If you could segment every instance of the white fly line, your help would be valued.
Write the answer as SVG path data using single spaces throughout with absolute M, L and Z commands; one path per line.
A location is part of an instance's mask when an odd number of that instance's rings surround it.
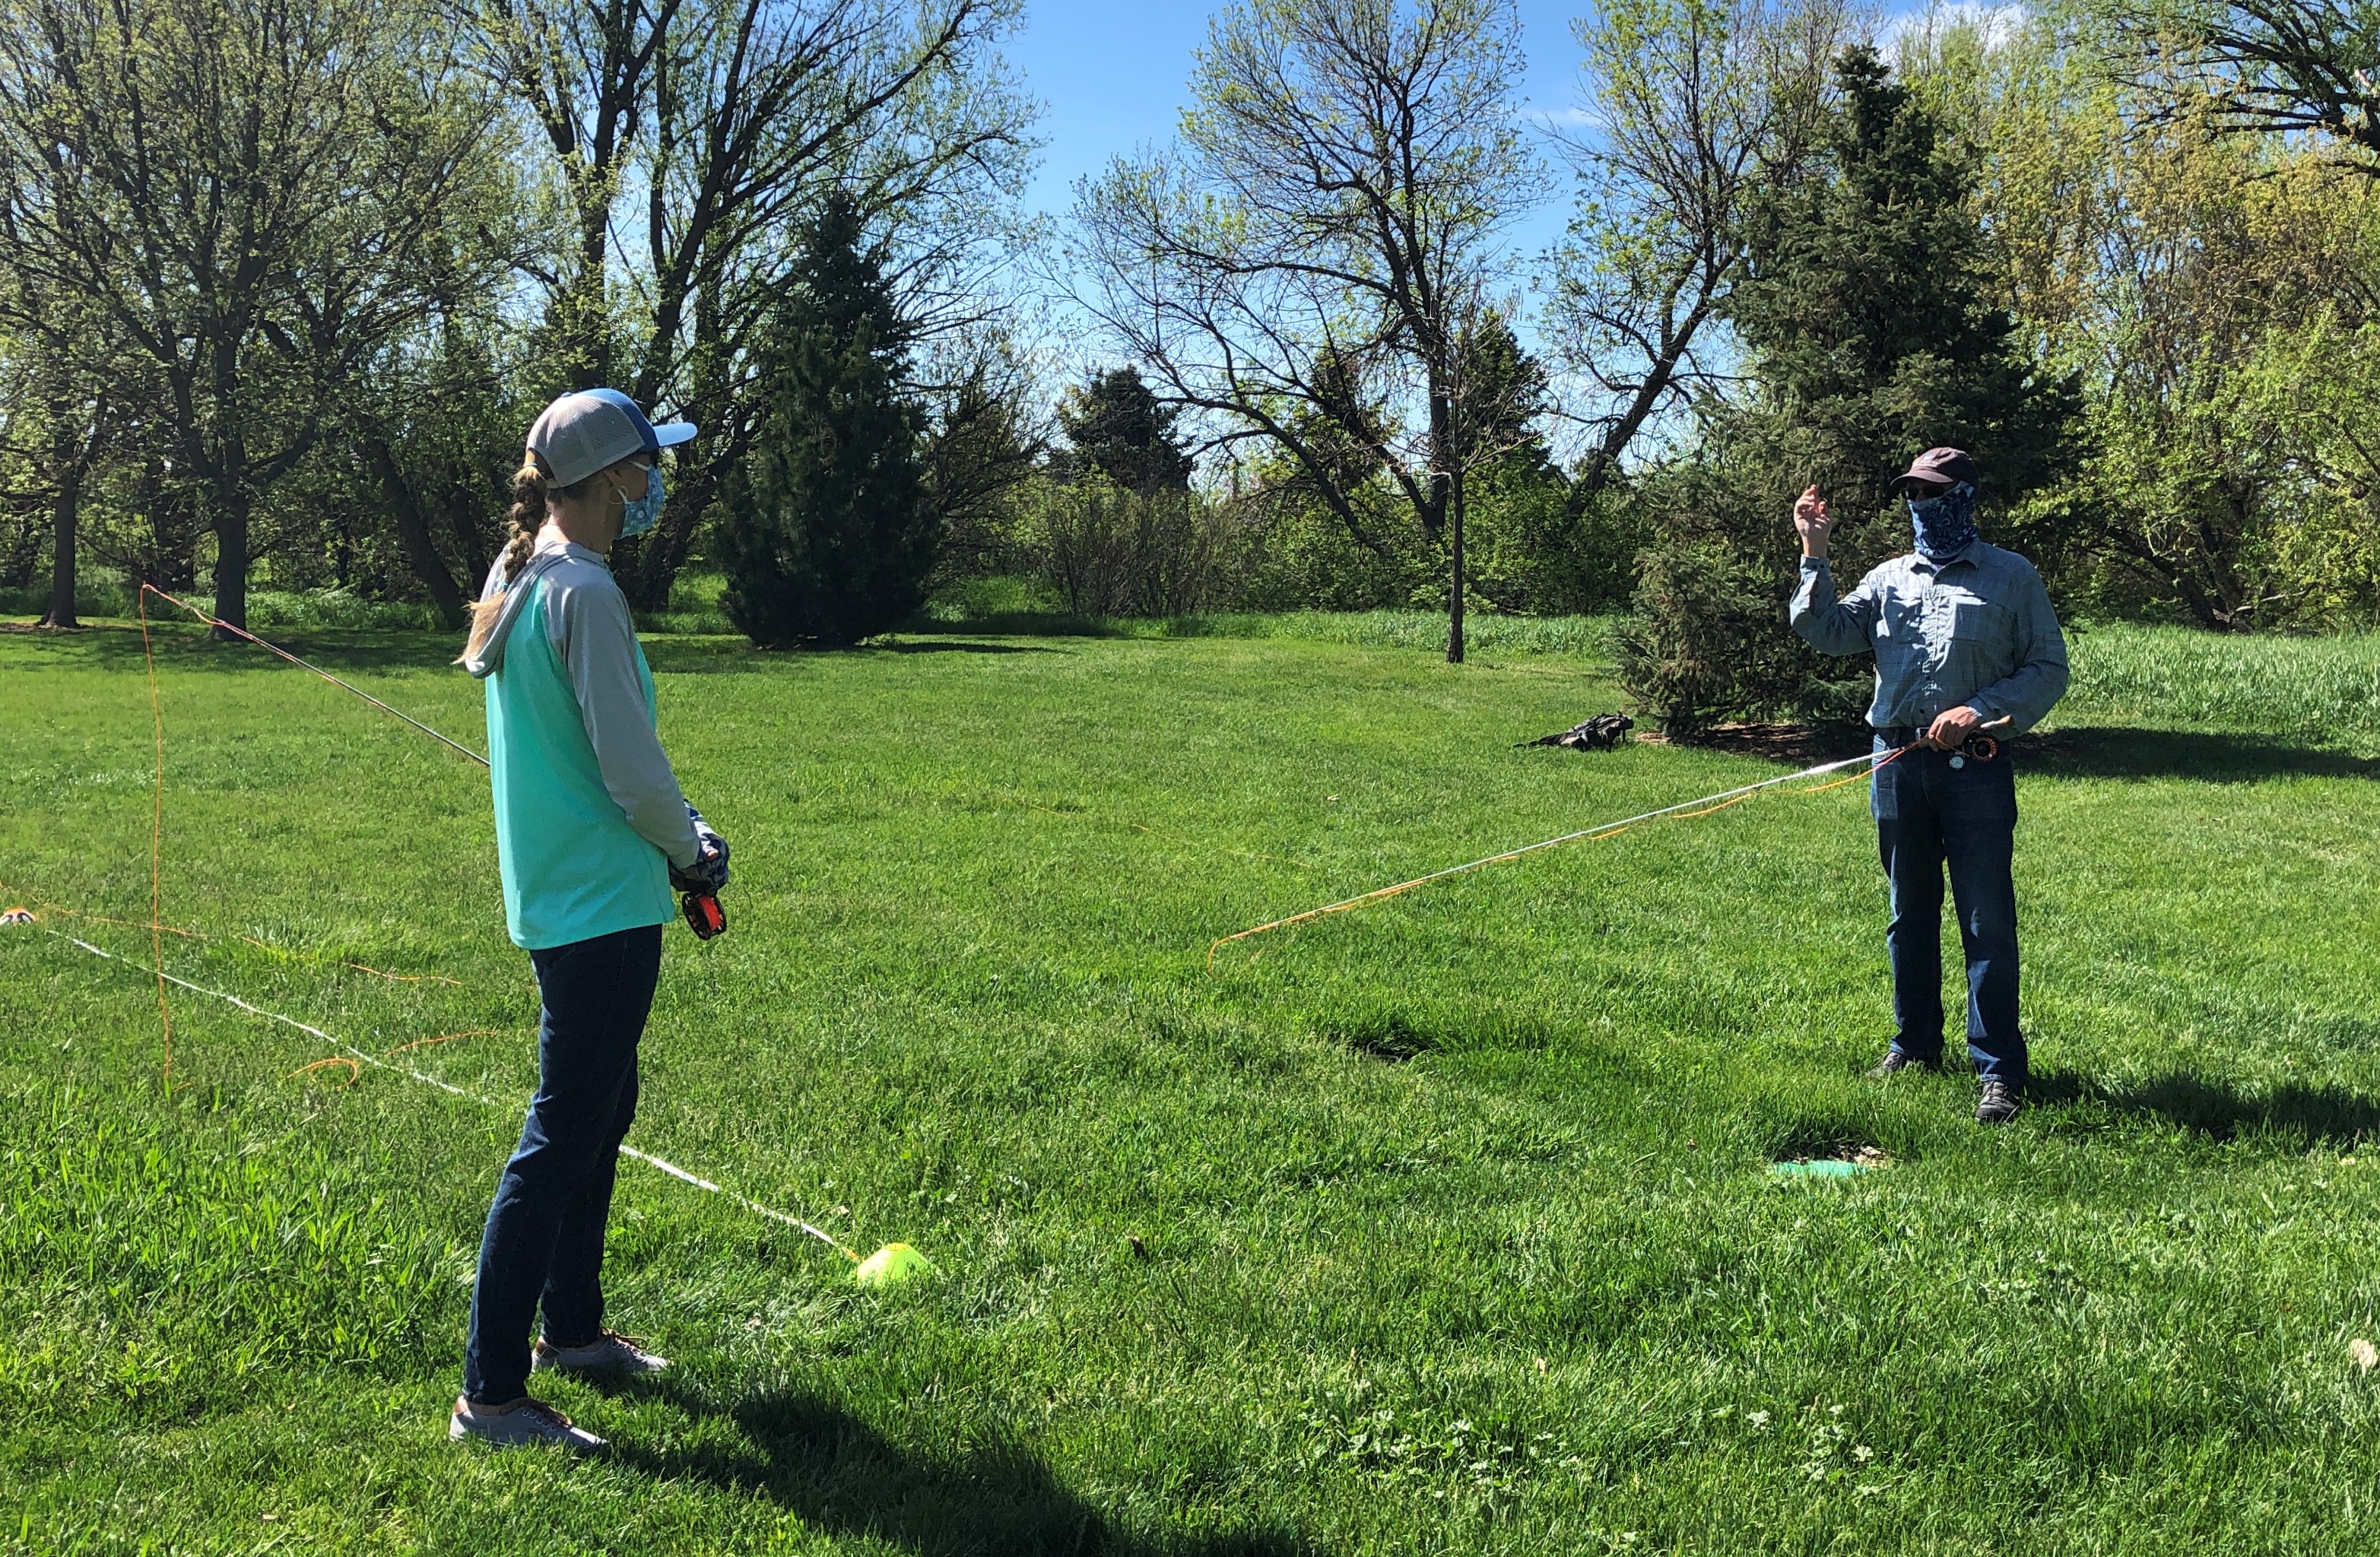
M 235 995 L 203 986 L 159 969 L 149 968 L 62 931 L 43 926 L 47 933 L 97 957 L 158 977 L 178 987 L 230 1005 L 255 1016 L 280 1023 L 330 1044 L 358 1064 L 414 1080 L 499 1112 L 509 1112 L 507 1104 L 407 1066 L 394 1064 L 305 1021 L 256 1005 Z M 662 1157 L 623 1144 L 620 1154 L 649 1165 L 675 1179 L 728 1201 L 759 1216 L 800 1230 L 856 1261 L 861 1257 L 821 1229 L 795 1216 L 766 1205 L 696 1174 Z

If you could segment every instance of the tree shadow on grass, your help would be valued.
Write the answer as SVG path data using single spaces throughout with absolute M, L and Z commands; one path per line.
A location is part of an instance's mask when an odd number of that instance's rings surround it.
M 1690 741 L 1675 741 L 1658 731 L 1638 731 L 1633 738 L 1645 743 L 1743 755 L 1799 766 L 1856 756 L 1871 750 L 1872 737 L 1863 727 L 1796 722 L 1742 722 L 1716 725 L 1700 731 Z
M 915 633 L 998 636 L 1084 637 L 1102 638 L 1128 635 L 1125 630 L 1108 621 L 1061 612 L 1008 612 L 984 614 L 945 621 L 917 618 L 902 630 Z
M 2332 1084 L 2314 1088 L 2289 1082 L 2263 1094 L 2246 1094 L 2228 1085 L 2178 1072 L 2136 1082 L 2107 1085 L 2082 1075 L 2055 1071 L 2034 1074 L 2028 1085 L 2028 1100 L 2041 1106 L 2098 1105 L 2117 1114 L 2157 1117 L 2214 1141 L 2227 1141 L 2244 1136 L 2270 1135 L 2287 1138 L 2301 1149 L 2314 1145 L 2346 1146 L 2380 1137 L 2380 1102 Z
M 1052 654 L 1060 651 L 1041 646 L 942 641 L 917 642 L 900 641 L 865 646 L 870 650 L 904 655 L 954 653 L 985 655 Z
M 2014 749 L 2021 772 L 2058 777 L 2133 779 L 2180 778 L 2224 784 L 2294 777 L 2380 778 L 2380 762 L 2267 736 L 2113 727 L 2073 727 L 2021 737 Z
M 694 1417 L 732 1418 L 747 1442 L 660 1453 L 615 1442 L 609 1457 L 661 1479 L 697 1479 L 736 1492 L 759 1491 L 810 1526 L 832 1534 L 881 1539 L 920 1553 L 1081 1554 L 1085 1557 L 1311 1557 L 1317 1549 L 1292 1534 L 1268 1530 L 1148 1541 L 1112 1529 L 1099 1510 L 1062 1487 L 1047 1466 L 1022 1446 L 1002 1443 L 949 1456 L 920 1454 L 896 1445 L 838 1405 L 799 1394 L 760 1394 L 723 1409 L 686 1386 L 662 1382 L 650 1393 Z
M 449 668 L 461 649 L 460 635 L 417 630 L 385 629 L 299 629 L 284 633 L 260 629 L 257 635 L 328 670 L 336 672 Z M 195 623 L 153 624 L 152 637 L 158 664 L 175 670 L 238 672 L 267 668 L 302 673 L 252 643 L 215 641 Z M 76 634 L 43 640 L 55 646 L 59 658 L 96 669 L 139 670 L 145 658 L 139 627 L 107 623 Z
M 1060 654 L 1065 650 L 1040 646 L 946 642 L 869 643 L 844 647 L 810 647 L 776 650 L 754 648 L 740 639 L 727 640 L 713 638 L 698 642 L 647 637 L 643 644 L 651 667 L 657 674 L 690 675 L 763 672 L 773 667 L 796 666 L 825 667 L 880 655 L 893 656 L 951 654 L 996 656 Z
M 2274 736 L 2082 725 L 2030 733 L 2015 741 L 2010 750 L 2021 773 L 2059 777 L 2135 779 L 2182 778 L 2212 782 L 2252 782 L 2277 777 L 2380 778 L 2380 762 Z M 1813 763 L 1854 755 L 1870 749 L 1864 731 L 1796 723 L 1746 723 L 1718 726 L 1700 734 L 1692 746 L 1780 762 Z M 1664 743 L 1658 732 L 1637 737 L 1653 744 Z
M 453 663 L 460 650 L 459 636 L 425 631 L 314 629 L 258 634 L 324 670 L 339 674 L 424 670 L 462 671 Z M 1044 646 L 943 641 L 872 644 L 847 650 L 770 652 L 752 649 L 740 639 L 685 638 L 663 634 L 643 638 L 648 658 L 656 672 L 676 674 L 752 670 L 789 659 L 824 659 L 843 654 L 961 654 L 1002 656 L 1064 652 Z M 159 666 L 179 672 L 204 671 L 237 673 L 260 670 L 297 670 L 265 650 L 247 643 L 212 641 L 195 623 L 152 627 L 152 640 Z M 58 660 L 98 670 L 139 671 L 145 659 L 139 630 L 109 624 L 66 635 L 26 635 L 22 641 L 50 646 Z

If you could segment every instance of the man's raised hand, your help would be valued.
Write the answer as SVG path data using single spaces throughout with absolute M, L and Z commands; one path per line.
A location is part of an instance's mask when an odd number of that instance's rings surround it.
M 1821 495 L 1814 483 L 1797 500 L 1793 515 L 1794 525 L 1801 537 L 1804 555 L 1813 559 L 1826 559 L 1831 525 L 1828 501 Z

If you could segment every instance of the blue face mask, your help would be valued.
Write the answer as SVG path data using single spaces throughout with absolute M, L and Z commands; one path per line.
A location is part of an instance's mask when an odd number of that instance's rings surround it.
M 1912 498 L 1908 503 L 1914 527 L 1916 550 L 1932 561 L 1944 563 L 1959 555 L 1978 537 L 1973 516 L 1978 490 L 1972 483 L 1961 481 L 1938 496 L 1928 499 Z
M 633 538 L 650 531 L 658 521 L 665 495 L 663 477 L 659 465 L 648 466 L 649 481 L 646 494 L 638 500 L 624 500 L 624 513 L 620 539 Z

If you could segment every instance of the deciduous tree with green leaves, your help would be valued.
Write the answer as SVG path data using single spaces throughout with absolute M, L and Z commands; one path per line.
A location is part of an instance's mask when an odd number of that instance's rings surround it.
M 1015 0 L 480 0 L 464 6 L 482 66 L 528 118 L 565 217 L 565 238 L 536 266 L 554 390 L 606 383 L 705 428 L 674 467 L 673 499 L 655 531 L 617 549 L 613 569 L 634 604 L 661 610 L 728 472 L 739 465 L 772 397 L 755 379 L 771 357 L 765 334 L 805 229 L 832 190 L 851 196 L 889 245 L 888 274 L 921 348 L 984 333 L 997 322 L 989 251 L 1014 232 L 1006 216 L 1023 178 L 1032 105 L 1001 72 L 997 44 L 1021 11 Z M 983 353 L 961 349 L 959 368 L 929 386 L 935 420 L 954 434 L 945 465 L 981 443 L 987 391 L 1001 379 L 972 370 Z
M 214 612 L 228 623 L 244 623 L 249 567 L 262 543 L 251 525 L 262 497 L 320 446 L 358 365 L 425 317 L 428 248 L 443 231 L 446 204 L 484 173 L 491 117 L 451 64 L 431 18 L 411 9 L 346 0 L 19 0 L 0 24 L 0 258 L 17 280 L 15 294 L 78 309 L 104 346 L 85 366 L 121 361 L 148 387 L 175 480 L 200 507 L 216 540 Z
M 2095 0 L 2081 9 L 2089 21 L 2128 45 L 2111 52 L 2117 71 L 2168 118 L 2198 118 L 2222 129 L 2278 136 L 2322 148 L 2325 158 L 2367 177 L 2380 179 L 2380 5 L 2372 0 Z
M 2025 324 L 2042 356 L 2080 374 L 2084 392 L 2081 465 L 2036 501 L 2062 541 L 2058 583 L 2099 611 L 2175 617 L 2211 629 L 2234 632 L 2369 616 L 2379 604 L 2373 493 L 2380 465 L 2371 410 L 2380 398 L 2380 186 L 2338 168 L 2335 146 L 2231 132 L 2225 105 L 2167 81 L 2151 89 L 2057 33 L 2036 29 L 1961 75 L 1980 91 L 1991 175 L 1984 193 L 2012 257 Z

